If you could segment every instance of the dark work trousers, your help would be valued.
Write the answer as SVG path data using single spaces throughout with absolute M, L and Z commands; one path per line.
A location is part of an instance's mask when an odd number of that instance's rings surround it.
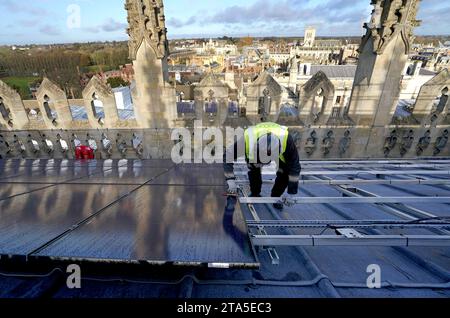
M 281 197 L 286 190 L 288 186 L 289 182 L 289 173 L 288 168 L 286 164 L 280 160 L 279 163 L 279 168 L 277 174 L 274 187 L 273 187 L 271 195 L 273 197 Z M 260 196 L 262 188 L 262 177 L 261 168 L 250 164 L 248 165 L 249 171 L 248 175 L 250 183 L 251 194 L 253 197 Z

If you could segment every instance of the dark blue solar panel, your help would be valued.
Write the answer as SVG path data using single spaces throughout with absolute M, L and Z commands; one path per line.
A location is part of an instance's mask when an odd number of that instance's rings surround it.
M 135 114 L 133 109 L 125 109 L 123 110 L 118 110 L 118 113 L 119 119 L 124 120 L 131 120 L 136 118 Z
M 225 183 L 222 165 L 182 165 L 175 167 L 171 161 L 124 161 L 120 163 L 96 161 L 91 165 L 78 165 L 46 160 L 44 164 L 34 164 L 29 167 L 20 167 L 21 162 L 0 162 L 5 172 L 20 168 L 25 169 L 24 174 L 14 179 L 15 183 L 0 183 L 0 254 L 16 256 L 46 256 L 58 259 L 98 260 L 103 259 L 121 262 L 142 261 L 153 263 L 177 263 L 197 265 L 211 263 L 224 263 L 234 266 L 257 267 L 257 261 L 253 253 L 239 204 L 231 204 L 224 195 Z M 29 182 L 47 182 L 32 187 Z M 52 182 L 65 182 L 54 186 Z
M 88 115 L 84 106 L 81 106 L 73 105 L 71 106 L 70 107 L 71 112 L 73 120 L 79 121 L 88 120 Z
M 208 113 L 217 113 L 218 111 L 218 106 L 217 102 L 209 102 L 205 103 L 205 112 Z
M 177 102 L 177 109 L 178 113 L 185 113 L 183 114 L 195 113 L 195 103 L 193 102 Z
M 229 102 L 229 113 L 234 114 L 234 113 L 238 113 L 239 111 L 239 106 L 237 102 L 236 101 L 233 101 Z
M 282 106 L 280 110 L 280 116 L 293 117 L 299 116 L 298 115 L 299 113 L 297 108 L 290 106 Z

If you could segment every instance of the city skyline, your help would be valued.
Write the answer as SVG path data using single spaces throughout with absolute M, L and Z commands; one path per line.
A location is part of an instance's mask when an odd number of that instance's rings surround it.
M 302 36 L 305 28 L 310 25 L 316 27 L 319 36 L 361 36 L 364 31 L 361 25 L 369 19 L 371 8 L 365 1 L 356 4 L 349 0 L 326 1 L 310 0 L 286 0 L 277 2 L 273 0 L 253 0 L 244 5 L 236 0 L 227 0 L 225 4 L 216 1 L 212 2 L 201 0 L 190 1 L 182 0 L 172 0 L 165 3 L 165 11 L 169 39 L 186 38 L 230 36 Z M 127 26 L 126 12 L 123 6 L 124 1 L 115 0 L 113 4 L 106 0 L 38 0 L 25 4 L 10 0 L 0 0 L 0 9 L 6 13 L 0 24 L 0 45 L 43 44 L 103 41 L 122 41 L 128 38 L 125 31 Z M 450 24 L 444 17 L 450 9 L 450 5 L 436 1 L 426 0 L 421 2 L 418 19 L 423 20 L 422 26 L 416 29 L 417 35 L 448 35 Z M 78 9 L 80 19 L 76 20 Z M 321 11 L 321 15 L 315 14 Z

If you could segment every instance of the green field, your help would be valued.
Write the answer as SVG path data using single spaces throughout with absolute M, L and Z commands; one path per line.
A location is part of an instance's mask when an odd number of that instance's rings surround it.
M 4 77 L 6 78 L 1 78 L 1 80 L 11 87 L 19 91 L 19 93 L 23 99 L 29 99 L 31 95 L 29 88 L 29 85 L 34 83 L 41 79 L 38 77 Z
M 82 71 L 89 73 L 95 73 L 111 71 L 117 68 L 107 65 L 92 65 L 94 66 L 90 66 L 84 67 L 83 66 Z

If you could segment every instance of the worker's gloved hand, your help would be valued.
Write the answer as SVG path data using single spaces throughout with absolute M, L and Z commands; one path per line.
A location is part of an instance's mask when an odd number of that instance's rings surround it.
M 295 199 L 292 197 L 286 197 L 284 198 L 283 199 L 283 203 L 285 206 L 290 207 L 294 206 L 296 203 Z
M 229 180 L 233 180 L 235 179 L 235 175 L 233 171 L 229 172 L 225 172 L 224 174 L 226 179 Z
M 230 195 L 237 195 L 238 189 L 237 185 L 235 180 L 231 179 L 232 180 L 227 180 L 227 194 Z

